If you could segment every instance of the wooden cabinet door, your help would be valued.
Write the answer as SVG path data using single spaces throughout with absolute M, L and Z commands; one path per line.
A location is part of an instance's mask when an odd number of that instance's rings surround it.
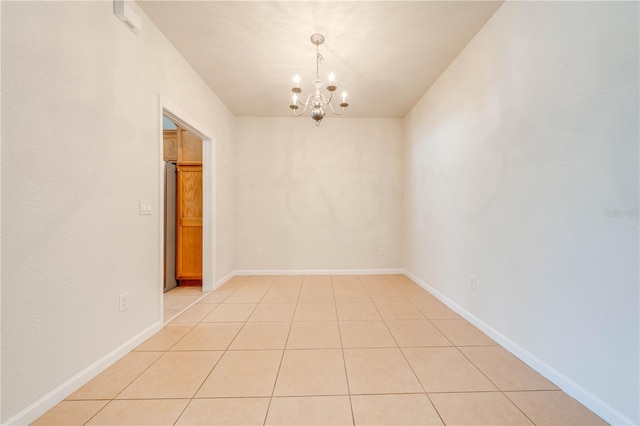
M 180 280 L 189 279 L 202 279 L 202 165 L 183 165 L 177 164 L 176 205 L 176 279 Z

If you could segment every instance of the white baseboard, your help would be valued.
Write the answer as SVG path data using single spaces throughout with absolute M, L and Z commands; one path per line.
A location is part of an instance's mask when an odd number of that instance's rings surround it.
M 9 425 L 21 425 L 30 424 L 36 420 L 56 405 L 99 374 L 132 350 L 148 338 L 161 329 L 162 325 L 160 322 L 156 322 L 117 348 L 93 363 L 52 390 L 7 420 L 4 424 Z
M 248 269 L 246 270 L 238 270 L 234 271 L 234 275 L 244 276 L 249 275 L 370 275 L 393 274 L 403 274 L 406 272 L 402 269 L 360 269 L 338 270 L 257 270 Z
M 405 270 L 404 273 L 416 283 L 422 287 L 446 305 L 493 339 L 510 352 L 553 383 L 573 398 L 612 425 L 632 425 L 637 424 L 629 418 L 612 407 L 604 401 L 537 357 L 520 346 L 515 342 L 460 306 L 450 299 L 414 275 Z
M 231 271 L 231 272 L 222 278 L 217 281 L 215 285 L 215 289 L 214 290 L 219 288 L 228 281 L 236 275 L 236 273 L 235 271 Z

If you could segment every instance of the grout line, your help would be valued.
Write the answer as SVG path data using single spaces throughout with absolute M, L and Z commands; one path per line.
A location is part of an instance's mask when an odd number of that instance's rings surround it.
M 229 350 L 229 348 L 240 333 L 246 324 L 248 320 L 253 313 L 257 308 L 258 304 L 256 304 L 251 312 L 247 318 L 242 324 L 241 326 L 233 337 L 229 342 L 225 349 L 224 349 L 222 354 L 214 364 L 212 368 L 198 387 L 191 398 L 193 400 L 216 368 Z M 236 323 L 238 322 L 227 322 L 224 324 Z M 210 312 L 210 313 L 214 311 L 217 307 Z M 205 316 L 203 319 L 207 317 Z
M 300 288 L 297 299 L 296 299 L 294 311 L 290 321 L 289 322 L 289 330 L 286 337 L 282 351 L 280 362 L 277 369 L 275 378 L 272 390 L 264 417 L 263 426 L 266 425 L 267 420 L 269 412 L 271 407 L 271 403 L 274 397 L 275 389 L 278 382 L 279 376 L 287 346 L 288 342 L 290 336 L 293 323 L 293 319 L 295 315 L 298 305 L 303 283 L 301 283 Z
M 289 321 L 259 321 L 265 323 L 289 323 L 289 328 L 285 341 L 270 397 L 242 396 L 220 396 L 197 398 L 197 394 L 219 364 L 227 352 L 234 352 L 230 348 L 249 321 L 258 306 L 269 304 L 262 302 L 268 292 L 272 290 L 278 277 L 271 279 L 265 292 L 256 304 L 245 321 L 204 322 L 204 319 L 213 312 L 233 294 L 248 284 L 252 277 L 238 284 L 221 302 L 213 304 L 215 306 L 199 321 L 194 321 L 186 323 L 173 323 L 177 325 L 190 325 L 189 330 L 165 349 L 141 351 L 131 350 L 129 354 L 138 352 L 143 353 L 155 352 L 161 354 L 132 379 L 112 398 L 65 399 L 65 401 L 103 401 L 107 403 L 92 415 L 85 424 L 92 420 L 115 401 L 156 400 L 162 399 L 173 400 L 181 400 L 188 401 L 173 424 L 177 423 L 184 414 L 194 400 L 239 399 L 270 398 L 264 416 L 263 426 L 266 424 L 273 398 L 286 398 L 329 397 L 348 396 L 350 405 L 353 425 L 355 422 L 355 415 L 352 400 L 352 395 L 426 395 L 443 424 L 444 420 L 433 401 L 430 395 L 445 394 L 479 394 L 500 393 L 530 421 L 535 422 L 506 394 L 512 392 L 555 392 L 567 394 L 560 389 L 534 389 L 502 390 L 494 382 L 462 349 L 469 347 L 504 347 L 496 342 L 495 344 L 466 345 L 456 345 L 437 326 L 410 298 L 400 291 L 398 285 L 385 276 L 386 281 L 396 288 L 409 303 L 423 315 L 425 319 L 408 319 L 408 321 L 427 321 L 432 326 L 450 342 L 452 346 L 411 346 L 401 347 L 389 326 L 388 321 L 404 321 L 391 318 L 386 320 L 380 313 L 379 308 L 359 276 L 355 276 L 369 298 L 371 302 L 339 302 L 343 303 L 371 303 L 378 314 L 381 318 L 374 320 L 369 319 L 359 320 L 340 320 L 338 314 L 334 279 L 330 277 L 331 289 L 333 296 L 332 303 L 336 313 L 336 320 L 318 321 L 313 322 L 333 322 L 337 323 L 345 377 L 347 384 L 347 394 L 327 395 L 289 395 L 275 396 L 275 391 L 286 351 L 294 351 L 328 349 L 338 348 L 310 348 L 286 349 L 292 331 L 295 315 L 299 308 L 304 282 L 304 276 L 298 291 L 293 315 Z M 387 330 L 390 334 L 424 392 L 374 393 L 360 393 L 352 394 L 346 363 L 345 349 L 389 349 L 389 347 L 374 346 L 370 347 L 345 348 L 339 323 L 353 321 L 383 321 Z M 181 398 L 129 398 L 117 399 L 121 394 L 153 366 L 170 353 L 176 352 L 223 352 L 220 356 L 198 388 L 191 397 Z M 403 350 L 415 348 L 437 348 L 439 347 L 448 348 L 453 347 L 469 362 L 494 386 L 497 390 L 473 391 L 445 391 L 427 392 Z M 225 349 L 206 349 L 175 351 L 171 350 L 201 323 L 218 324 L 235 324 L 242 323 L 240 327 L 227 345 Z M 170 320 L 163 324 L 163 328 L 178 316 L 187 311 L 211 293 L 203 295 L 189 305 Z M 238 349 L 235 351 L 261 351 L 268 350 L 273 351 L 279 349 Z M 306 302 L 302 303 L 331 303 L 327 302 Z M 216 289 L 222 291 L 227 293 L 228 289 Z M 458 321 L 459 319 L 445 319 L 444 320 Z M 428 293 L 424 288 L 419 290 Z M 378 303 L 388 303 L 382 300 Z M 224 303 L 229 306 L 234 303 Z M 464 318 L 460 320 L 467 322 Z
M 468 360 L 470 364 L 474 366 L 492 385 L 494 385 L 498 392 L 501 394 L 527 418 L 531 423 L 535 425 L 535 422 L 531 419 L 527 415 L 518 405 L 514 403 L 498 385 L 478 366 L 457 346 L 454 347 L 461 353 L 464 358 Z
M 179 420 L 186 411 L 193 401 L 193 398 L 191 398 L 187 403 L 183 409 L 177 417 L 173 424 L 175 426 Z
M 419 378 L 416 373 L 413 367 L 407 358 L 403 350 L 389 326 L 386 319 L 383 318 L 383 321 L 388 331 L 396 343 L 400 352 L 402 356 L 414 375 L 415 378 L 419 384 L 428 400 L 438 416 L 443 425 L 446 424 L 442 416 L 429 396 L 424 386 Z M 374 305 L 378 311 L 378 313 L 382 316 L 379 311 L 377 305 Z
M 342 355 L 343 361 L 343 366 L 346 382 L 352 420 L 352 424 L 355 425 L 355 415 L 353 407 L 351 390 L 350 386 L 348 373 L 346 365 L 346 359 L 344 351 L 344 343 L 342 339 L 342 335 L 340 325 L 337 314 L 337 307 L 335 297 L 335 290 L 333 282 L 333 277 L 330 278 L 334 297 L 333 304 L 336 314 L 337 326 L 339 335 L 340 343 L 340 350 Z

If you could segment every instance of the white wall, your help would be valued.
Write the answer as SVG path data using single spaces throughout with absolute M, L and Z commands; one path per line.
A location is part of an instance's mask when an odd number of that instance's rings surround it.
M 537 360 L 599 414 L 614 422 L 640 422 L 638 411 L 639 392 L 638 193 L 638 93 L 638 3 L 574 2 L 520 2 L 504 4 L 405 118 L 405 269 Z M 477 276 L 477 291 L 468 289 L 469 273 Z
M 239 270 L 310 270 L 323 271 L 401 268 L 402 262 L 402 119 L 365 119 L 333 118 L 328 116 L 318 128 L 310 117 L 284 118 L 237 118 L 236 123 L 236 192 L 237 196 L 236 265 Z M 378 256 L 378 248 L 384 248 L 384 256 Z M 257 256 L 257 247 L 263 250 L 263 256 Z
M 159 324 L 161 284 L 159 255 L 160 201 L 159 170 L 160 166 L 158 95 L 186 114 L 184 118 L 216 141 L 217 225 L 217 272 L 219 278 L 233 271 L 233 224 L 232 177 L 228 175 L 232 158 L 233 116 L 146 17 L 132 4 L 143 18 L 141 34 L 133 35 L 113 14 L 113 3 L 107 2 L 2 2 L 2 416 L 3 423 L 46 395 L 84 369 L 149 328 Z M 152 199 L 153 215 L 138 216 L 138 199 Z M 130 309 L 118 314 L 118 295 L 125 292 L 130 294 Z

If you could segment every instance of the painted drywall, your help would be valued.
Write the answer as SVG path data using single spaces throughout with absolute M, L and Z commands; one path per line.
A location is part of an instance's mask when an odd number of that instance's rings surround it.
M 639 39 L 637 2 L 517 2 L 504 4 L 405 118 L 405 269 L 549 367 L 573 386 L 571 391 L 610 422 L 640 422 L 638 410 L 639 346 L 638 239 Z M 468 288 L 469 274 L 476 274 L 476 291 Z
M 234 117 L 134 3 L 130 5 L 142 18 L 142 33 L 134 35 L 113 14 L 113 3 L 108 2 L 2 2 L 2 311 L 2 423 L 15 416 L 70 378 L 159 321 L 161 281 L 159 256 L 160 204 L 159 96 L 185 114 L 183 118 L 216 141 L 216 180 L 217 272 L 220 278 L 232 271 L 233 224 L 232 175 L 228 177 Z M 139 199 L 152 200 L 152 216 L 138 215 Z M 118 313 L 118 295 L 127 292 L 130 297 L 129 310 Z
M 286 118 L 236 118 L 235 182 L 237 219 L 236 224 L 236 265 L 239 270 L 303 270 L 326 271 L 400 268 L 402 263 L 402 119 L 356 119 L 327 117 L 318 128 L 309 116 Z M 378 248 L 383 248 L 383 255 L 378 254 Z M 257 255 L 257 249 L 262 249 L 262 256 Z

